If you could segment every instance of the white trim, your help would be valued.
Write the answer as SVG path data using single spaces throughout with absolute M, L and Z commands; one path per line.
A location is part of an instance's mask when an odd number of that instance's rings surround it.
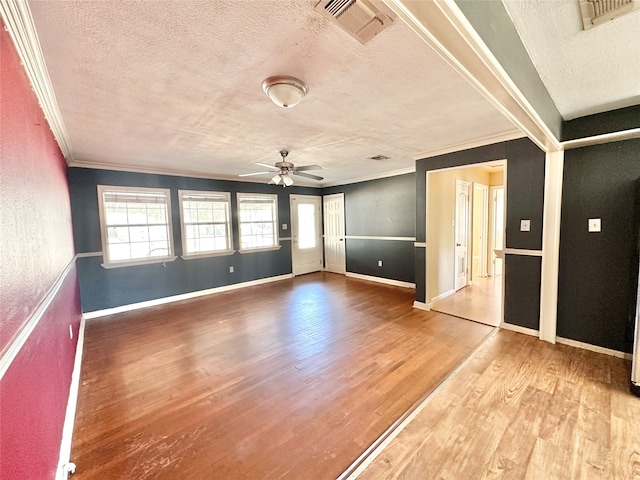
M 236 206 L 238 237 L 238 252 L 242 254 L 259 251 L 263 251 L 276 250 L 281 248 L 279 238 L 279 225 L 278 198 L 278 194 L 255 193 L 237 192 L 236 195 Z M 242 225 L 245 223 L 242 221 L 241 208 L 243 204 L 243 199 L 257 198 L 261 197 L 265 200 L 262 204 L 272 203 L 273 213 L 272 225 L 273 231 L 273 245 L 265 247 L 247 247 L 243 248 Z M 249 200 L 247 203 L 251 203 Z
M 488 136 L 473 140 L 460 142 L 455 144 L 413 155 L 414 160 L 416 161 L 469 149 L 517 139 L 526 136 L 519 130 L 513 130 L 511 131 Z
M 425 248 L 427 247 L 427 243 L 425 242 L 414 242 L 414 247 L 419 248 Z
M 278 245 L 273 247 L 257 248 L 241 250 L 238 250 L 237 252 L 244 255 L 244 254 L 248 254 L 260 252 L 273 251 L 280 250 L 282 247 L 278 244 Z
M 322 184 L 321 188 L 346 185 L 368 181 L 386 178 L 403 175 L 411 173 L 415 173 L 415 164 L 413 167 L 405 168 L 392 171 L 373 174 L 361 177 L 351 178 L 353 179 L 339 180 L 334 182 L 330 182 Z
M 543 250 L 533 250 L 513 248 L 503 248 L 503 254 L 527 256 L 534 256 L 543 257 Z
M 640 137 L 640 127 L 627 130 L 580 138 L 561 142 L 561 146 L 564 150 L 583 147 L 584 146 L 589 146 L 612 142 L 615 142 Z
M 539 330 L 532 329 L 512 324 L 502 321 L 499 326 L 500 329 L 508 330 L 536 337 L 539 337 Z
M 3 0 L 0 4 L 0 11 L 7 30 L 12 38 L 32 88 L 39 102 L 40 106 L 52 132 L 67 163 L 73 160 L 74 153 L 60 112 L 55 94 L 46 66 L 34 22 L 27 1 L 13 0 Z
M 430 306 L 423 302 L 415 301 L 413 303 L 413 308 L 414 308 L 426 311 L 431 311 L 431 310 Z
M 552 343 L 556 343 L 558 298 L 559 253 L 560 245 L 561 213 L 563 177 L 564 151 L 546 153 L 545 161 L 544 209 L 543 214 L 541 278 L 540 305 L 540 339 Z
M 493 330 L 475 350 L 465 359 L 425 398 L 419 404 L 400 424 L 395 427 L 383 441 L 376 445 L 377 441 L 375 442 L 360 455 L 352 465 L 359 464 L 357 468 L 347 477 L 343 474 L 337 477 L 337 480 L 355 480 L 389 445 L 424 409 L 436 395 L 437 395 L 470 363 L 474 357 L 492 341 L 499 330 L 495 327 Z
M 595 345 L 561 337 L 556 337 L 556 343 L 562 344 L 598 353 L 604 354 L 618 358 L 622 358 L 626 360 L 632 360 L 632 354 L 602 347 Z
M 456 289 L 451 289 L 431 299 L 431 301 L 430 305 L 446 298 L 456 293 Z
M 74 256 L 48 291 L 42 300 L 3 350 L 0 359 L 0 380 L 4 375 L 42 318 L 51 303 L 57 295 L 68 273 L 75 264 L 76 259 Z
M 83 318 L 88 319 L 92 319 L 115 314 L 174 302 L 191 299 L 214 294 L 273 282 L 293 278 L 293 274 L 287 274 L 283 275 L 270 277 L 208 289 L 167 297 L 125 305 L 108 309 L 100 310 L 84 313 Z
M 181 255 L 180 258 L 184 260 L 190 260 L 214 257 L 230 256 L 236 253 L 235 249 L 228 251 L 221 251 L 217 252 L 213 251 L 206 253 L 202 253 L 186 255 Z
M 290 241 L 293 239 L 290 237 L 280 237 L 279 240 L 282 241 Z
M 167 188 L 144 187 L 111 185 L 105 185 L 101 184 L 96 187 L 102 250 L 103 252 L 103 262 L 101 266 L 106 269 L 123 267 L 146 264 L 171 262 L 178 258 L 174 255 L 175 249 L 174 243 L 171 201 L 171 190 Z M 166 225 L 168 238 L 167 239 L 167 255 L 162 257 L 158 256 L 151 257 L 135 258 L 122 261 L 114 261 L 109 258 L 109 242 L 108 238 L 104 200 L 104 192 L 113 193 L 134 193 L 162 194 L 166 200 L 164 204 L 166 211 L 166 224 L 157 224 L 158 226 L 162 225 Z
M 385 4 L 400 17 L 455 70 L 474 86 L 487 100 L 542 149 L 546 151 L 550 148 L 559 149 L 559 142 L 526 98 L 514 83 L 453 0 L 441 0 L 437 2 L 416 2 L 409 0 L 384 0 Z
M 175 261 L 177 258 L 177 256 L 170 256 L 168 257 L 152 257 L 139 260 L 122 261 L 115 263 L 101 263 L 101 267 L 107 269 L 113 269 L 117 268 L 135 266 L 157 264 L 159 263 L 162 264 Z
M 191 190 L 186 190 L 178 189 L 178 196 L 180 224 L 183 255 L 180 257 L 184 259 L 202 258 L 210 256 L 220 256 L 231 255 L 236 252 L 233 248 L 232 208 L 230 192 Z M 206 198 L 208 197 L 213 204 L 213 198 L 218 198 L 217 203 L 223 203 L 226 210 L 226 220 L 224 223 L 226 231 L 226 249 L 222 250 L 208 250 L 186 253 L 188 243 L 184 211 L 184 196 L 200 196 Z M 214 222 L 212 220 L 206 224 L 222 224 L 222 222 Z
M 75 358 L 69 393 L 68 401 L 63 428 L 58 467 L 56 473 L 56 480 L 67 480 L 70 472 L 70 459 L 72 440 L 76 411 L 80 380 L 83 351 L 85 327 L 85 318 L 81 317 L 76 348 Z
M 75 168 L 81 168 L 117 171 L 135 173 L 141 173 L 157 175 L 162 175 L 193 178 L 200 178 L 212 180 L 229 181 L 244 183 L 254 183 L 265 184 L 266 179 L 255 177 L 244 177 L 240 178 L 236 175 L 212 174 L 187 170 L 176 170 L 164 168 L 153 168 L 115 164 L 82 160 L 74 160 L 68 166 Z M 322 184 L 308 182 L 297 177 L 296 179 L 295 186 L 302 186 L 314 188 L 323 188 Z
M 102 251 L 98 251 L 96 252 L 90 252 L 78 253 L 74 256 L 77 258 L 97 257 L 104 255 Z
M 377 240 L 400 241 L 406 241 L 415 242 L 415 237 L 402 237 L 380 236 L 363 236 L 349 235 L 345 235 L 344 239 L 365 240 Z
M 350 272 L 346 272 L 344 276 L 353 278 L 385 284 L 395 286 L 407 288 L 415 288 L 415 284 L 413 283 L 384 278 L 382 277 L 372 276 Z

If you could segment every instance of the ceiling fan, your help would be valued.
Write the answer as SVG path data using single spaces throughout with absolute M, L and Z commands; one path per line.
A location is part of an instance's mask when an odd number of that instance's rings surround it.
M 309 165 L 297 167 L 292 163 L 285 160 L 289 152 L 286 150 L 282 150 L 279 152 L 282 157 L 282 161 L 278 162 L 273 165 L 259 162 L 255 162 L 256 165 L 260 165 L 270 170 L 239 175 L 240 177 L 244 177 L 276 173 L 269 183 L 273 183 L 277 185 L 282 182 L 284 187 L 292 185 L 294 182 L 290 175 L 295 175 L 320 181 L 323 177 L 304 172 L 323 169 L 318 165 Z

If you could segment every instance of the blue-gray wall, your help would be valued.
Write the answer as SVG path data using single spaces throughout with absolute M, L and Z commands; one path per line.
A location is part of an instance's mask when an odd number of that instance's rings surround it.
M 101 267 L 102 256 L 79 258 L 78 265 L 83 312 L 94 311 L 201 290 L 291 273 L 291 241 L 282 240 L 280 250 L 185 260 L 179 257 L 173 262 L 105 269 Z M 75 244 L 77 254 L 102 251 L 98 208 L 97 185 L 109 185 L 166 188 L 171 189 L 172 221 L 175 255 L 182 255 L 182 249 L 178 195 L 178 189 L 193 190 L 222 191 L 231 193 L 234 249 L 238 250 L 238 225 L 236 209 L 236 193 L 276 193 L 278 197 L 279 237 L 290 237 L 290 230 L 282 230 L 282 224 L 290 225 L 289 194 L 319 195 L 319 189 L 299 187 L 282 188 L 274 185 L 113 171 L 96 169 L 70 168 L 69 176 Z M 229 273 L 229 266 L 234 266 L 234 273 Z
M 476 148 L 420 160 L 416 164 L 416 195 L 417 205 L 416 214 L 417 242 L 426 242 L 425 220 L 426 216 L 426 175 L 427 171 L 451 167 L 466 166 L 496 160 L 507 159 L 507 196 L 506 248 L 540 250 L 542 246 L 542 222 L 543 212 L 545 155 L 533 142 L 525 138 Z M 534 329 L 539 329 L 540 297 L 540 258 L 514 255 L 505 255 L 505 285 L 504 300 L 505 322 Z M 419 249 L 416 253 L 416 272 L 422 270 L 422 274 L 416 277 L 416 301 L 426 303 L 424 274 L 425 264 L 425 249 Z M 520 232 L 520 219 L 531 219 L 531 232 Z
M 415 190 L 415 173 L 402 175 L 335 187 L 325 188 L 322 194 L 345 193 L 346 266 L 348 272 L 355 273 L 411 283 L 415 283 L 415 249 L 414 245 L 416 197 Z M 349 236 L 370 237 L 406 237 L 412 240 L 362 239 L 348 238 Z M 378 260 L 382 260 L 382 267 L 378 266 Z
M 236 209 L 236 192 L 278 194 L 279 237 L 290 237 L 290 230 L 282 230 L 282 224 L 290 225 L 289 194 L 320 195 L 339 192 L 345 192 L 345 212 L 347 233 L 351 235 L 402 236 L 414 237 L 415 199 L 414 178 L 412 174 L 328 189 L 301 187 L 282 188 L 274 185 L 80 168 L 69 168 L 69 175 L 75 247 L 78 254 L 102 251 L 98 208 L 97 185 L 108 185 L 163 188 L 171 189 L 172 219 L 175 254 L 180 256 L 182 252 L 178 190 L 201 190 L 231 192 L 234 249 L 238 249 L 238 225 Z M 107 269 L 101 267 L 102 255 L 78 258 L 79 276 L 83 311 L 88 312 L 233 284 L 288 274 L 292 273 L 290 241 L 282 240 L 280 250 L 184 260 L 179 257 L 172 262 Z M 362 241 L 353 239 L 347 241 L 347 271 L 414 283 L 413 242 L 381 241 Z M 379 259 L 383 260 L 383 268 L 376 267 Z M 229 266 L 234 266 L 234 273 L 229 273 Z
M 638 239 L 637 184 L 640 180 L 640 138 L 565 151 L 560 247 L 557 332 L 560 336 L 620 351 L 631 351 L 631 335 L 633 327 L 633 307 L 637 285 L 637 253 Z M 587 227 L 589 218 L 601 218 L 602 232 L 590 234 Z

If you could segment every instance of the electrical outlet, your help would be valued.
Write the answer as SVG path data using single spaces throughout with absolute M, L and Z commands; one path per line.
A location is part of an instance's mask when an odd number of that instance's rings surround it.
M 601 232 L 601 219 L 599 218 L 595 218 L 593 219 L 589 219 L 588 222 L 588 231 L 591 232 Z
M 529 232 L 530 230 L 530 220 L 526 219 L 522 220 L 521 219 L 520 231 L 525 232 Z
M 229 273 L 234 273 L 234 268 L 235 267 L 231 266 L 229 268 Z
M 381 267 L 383 266 L 383 264 L 382 260 L 378 260 L 378 266 Z

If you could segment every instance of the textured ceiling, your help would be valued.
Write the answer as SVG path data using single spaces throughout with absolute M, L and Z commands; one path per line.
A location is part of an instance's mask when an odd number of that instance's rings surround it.
M 297 165 L 321 164 L 325 181 L 319 185 L 349 181 L 414 167 L 414 158 L 448 148 L 517 135 L 515 127 L 399 19 L 364 47 L 313 9 L 316 0 L 135 1 L 33 0 L 29 2 L 42 49 L 72 149 L 72 164 L 228 178 L 259 170 L 252 162 L 278 162 L 281 148 L 290 150 L 289 159 Z M 584 32 L 577 0 L 504 0 L 507 9 L 559 111 L 565 119 L 640 103 L 640 11 Z M 308 96 L 294 109 L 279 109 L 262 93 L 262 80 L 273 75 L 294 75 L 309 83 Z M 391 158 L 380 163 L 367 158 L 376 154 Z M 267 182 L 268 176 L 250 179 Z
M 505 5 L 524 44 L 541 78 L 560 113 L 565 120 L 628 106 L 640 103 L 640 9 L 609 22 L 585 31 L 583 27 L 578 0 L 503 0 Z
M 315 0 L 152 1 L 46 1 L 29 1 L 46 62 L 76 162 L 101 164 L 118 168 L 190 173 L 224 178 L 259 170 L 252 162 L 278 162 L 280 149 L 287 148 L 295 165 L 317 163 L 323 167 L 324 185 L 414 167 L 415 155 L 515 131 L 512 125 L 400 20 L 364 46 L 314 11 Z M 298 76 L 309 84 L 309 95 L 293 109 L 279 109 L 266 98 L 260 85 L 266 77 L 281 74 Z M 380 154 L 391 158 L 380 163 L 366 158 Z

